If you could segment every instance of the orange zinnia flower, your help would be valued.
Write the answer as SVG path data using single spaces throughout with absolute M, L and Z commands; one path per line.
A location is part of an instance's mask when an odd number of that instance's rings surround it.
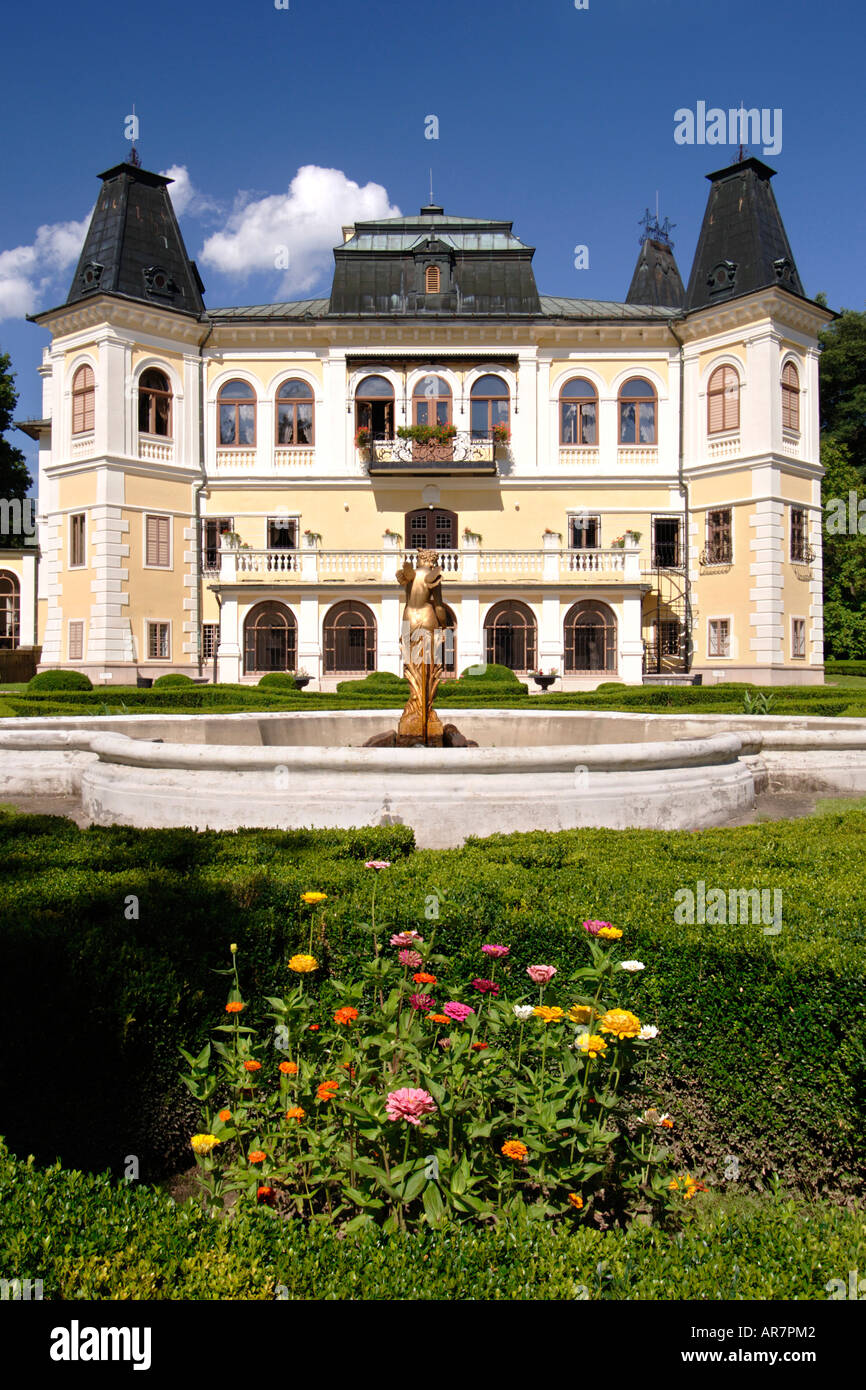
M 528 1151 L 527 1147 L 520 1141 L 509 1140 L 504 1143 L 501 1148 L 503 1155 L 516 1161 L 522 1161 L 526 1158 Z
M 435 1022 L 435 1023 L 449 1025 L 453 1021 L 443 1014 L 434 1014 L 432 1013 L 427 1015 L 428 1020 Z
M 319 1085 L 317 1089 L 317 1098 L 320 1100 L 332 1100 L 339 1086 L 339 1081 L 328 1081 Z
M 218 1112 L 218 1117 L 223 1123 L 228 1122 L 231 1118 L 231 1113 L 229 1109 L 223 1109 Z
M 239 1001 L 231 1001 L 225 1005 L 226 1013 L 233 1014 L 238 1014 L 244 1009 L 245 1005 Z
M 581 1210 L 584 1205 L 584 1200 L 579 1194 L 573 1193 L 569 1193 L 568 1200 L 574 1209 Z
M 248 1162 L 252 1164 L 257 1164 L 262 1162 L 265 1160 L 266 1156 L 265 1152 L 260 1150 L 250 1151 L 248 1158 Z
M 413 975 L 413 981 L 418 984 L 428 984 L 433 985 L 437 983 L 437 977 L 432 974 L 424 972 L 418 972 Z
M 320 1029 L 320 1025 L 316 1024 L 308 1025 L 309 1031 L 317 1031 Z
M 358 1010 L 349 1006 L 345 1006 L 338 1009 L 334 1015 L 334 1021 L 338 1024 L 351 1024 L 358 1018 Z
M 246 1060 L 243 1065 L 247 1072 L 254 1072 L 261 1069 L 261 1062 L 254 1060 Z
M 293 1107 L 286 1111 L 286 1119 L 299 1121 L 305 1117 L 305 1112 L 303 1108 L 299 1107 Z
M 489 1045 L 485 1042 L 481 1041 L 482 1042 L 476 1042 L 471 1045 L 473 1050 L 487 1050 Z
M 299 1069 L 298 1064 L 290 1061 L 284 1061 L 279 1064 L 279 1070 L 286 1075 L 293 1075 L 297 1074 Z

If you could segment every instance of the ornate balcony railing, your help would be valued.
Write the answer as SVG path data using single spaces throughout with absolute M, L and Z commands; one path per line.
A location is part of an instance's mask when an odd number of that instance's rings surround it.
M 423 441 L 406 438 L 373 438 L 360 450 L 362 457 L 366 457 L 368 472 L 372 475 L 379 473 L 459 472 L 492 473 L 496 471 L 495 450 L 499 447 L 492 438 L 477 438 L 469 431 L 457 431 L 450 441 Z
M 174 458 L 174 441 L 169 439 L 148 437 L 140 434 L 138 442 L 138 455 L 140 459 L 159 462 L 172 462 Z

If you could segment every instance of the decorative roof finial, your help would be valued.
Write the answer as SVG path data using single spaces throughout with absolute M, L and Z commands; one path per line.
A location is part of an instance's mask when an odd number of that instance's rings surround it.
M 672 224 L 667 216 L 662 224 L 659 221 L 658 192 L 656 198 L 656 208 L 655 217 L 647 207 L 643 218 L 637 223 L 645 229 L 639 237 L 639 244 L 643 245 L 647 240 L 653 239 L 669 247 L 674 247 L 670 233 L 677 224 Z

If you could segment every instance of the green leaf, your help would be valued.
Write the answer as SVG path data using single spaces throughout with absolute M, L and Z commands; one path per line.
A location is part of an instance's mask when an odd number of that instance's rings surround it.
M 431 1223 L 436 1223 L 442 1220 L 446 1213 L 446 1209 L 438 1185 L 434 1182 L 430 1182 L 424 1189 L 422 1200 L 426 1216 Z

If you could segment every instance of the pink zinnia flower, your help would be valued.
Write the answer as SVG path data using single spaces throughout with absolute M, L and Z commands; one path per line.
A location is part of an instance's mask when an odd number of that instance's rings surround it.
M 390 945 L 398 947 L 409 947 L 423 942 L 423 938 L 415 930 L 408 930 L 391 936 Z
M 429 1011 L 435 1009 L 435 1001 L 432 996 L 424 994 L 416 993 L 410 997 L 410 1004 L 413 1010 L 420 1010 Z
M 379 870 L 385 869 L 391 866 L 391 861 L 386 861 L 373 860 L 369 861 L 366 861 L 364 867 Z
M 442 1011 L 448 1017 L 457 1022 L 464 1022 L 467 1018 L 475 1013 L 474 1009 L 459 1002 L 452 1001 L 444 1004 Z
M 399 950 L 398 957 L 400 963 L 406 966 L 417 970 L 423 963 L 423 958 L 419 952 L 407 949 Z
M 494 958 L 498 959 L 506 957 L 510 952 L 510 947 L 499 944 L 484 944 L 481 948 L 482 952 Z
M 544 965 L 532 965 L 527 968 L 527 973 L 534 983 L 541 985 L 545 985 L 549 983 L 557 972 L 556 967 Z
M 386 1112 L 389 1119 L 396 1120 L 403 1120 L 417 1127 L 427 1115 L 435 1113 L 437 1108 L 431 1095 L 423 1089 L 403 1088 L 387 1095 Z
M 441 1037 L 437 1040 L 439 1046 L 445 1049 L 449 1048 L 451 1044 L 450 1038 Z
M 611 923 L 598 920 L 590 920 L 582 922 L 584 928 L 591 936 L 597 936 L 602 928 L 611 926 Z
M 479 978 L 472 980 L 472 985 L 475 990 L 483 994 L 490 993 L 497 995 L 500 989 L 500 985 L 490 980 Z

